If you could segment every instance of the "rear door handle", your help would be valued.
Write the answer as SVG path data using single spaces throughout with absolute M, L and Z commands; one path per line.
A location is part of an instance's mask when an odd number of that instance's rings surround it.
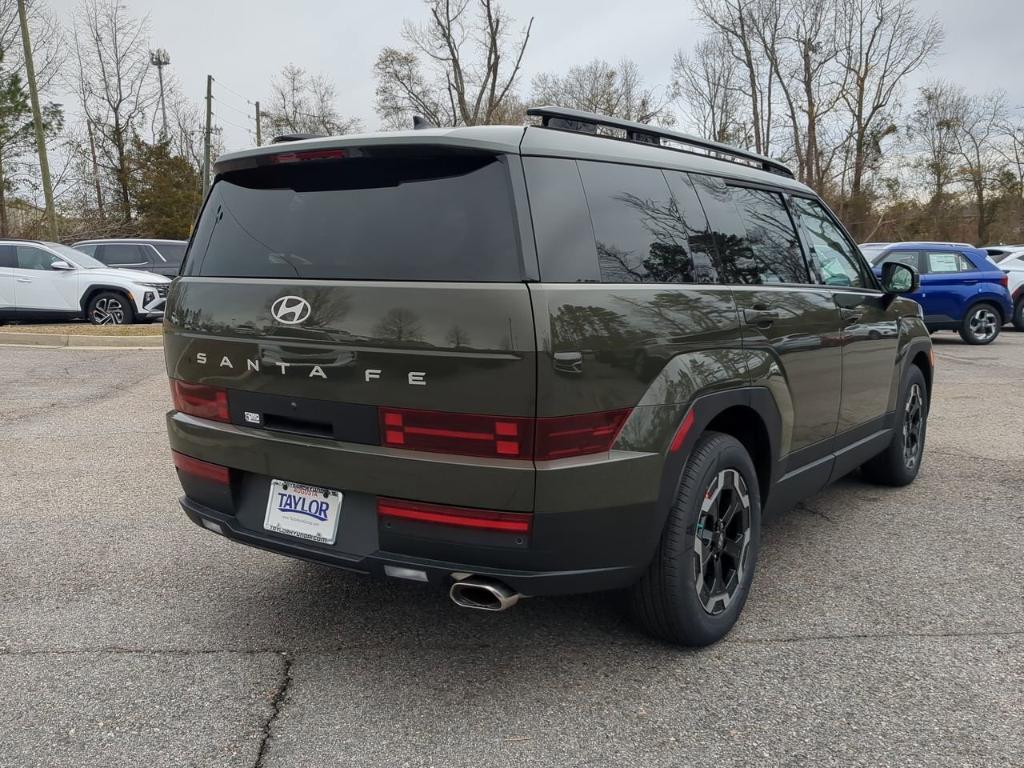
M 774 321 L 779 319 L 780 315 L 777 310 L 767 309 L 744 309 L 744 319 L 746 324 L 761 327 L 769 327 Z

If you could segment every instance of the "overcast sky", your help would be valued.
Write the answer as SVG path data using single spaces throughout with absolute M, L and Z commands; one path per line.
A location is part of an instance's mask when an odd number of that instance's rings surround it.
M 403 18 L 424 19 L 421 0 L 291 0 L 122 0 L 134 14 L 149 16 L 153 46 L 166 48 L 172 57 L 171 69 L 189 96 L 201 103 L 207 73 L 214 75 L 216 121 L 223 126 L 226 147 L 234 149 L 253 143 L 244 126 L 251 129 L 253 108 L 245 101 L 268 100 L 270 80 L 288 63 L 327 74 L 337 84 L 339 112 L 361 118 L 366 128 L 375 130 L 373 63 L 383 45 L 401 45 L 400 31 Z M 559 72 L 597 57 L 612 61 L 628 56 L 638 63 L 649 85 L 667 86 L 674 52 L 691 47 L 702 34 L 689 0 L 648 0 L 632 3 L 621 0 L 503 0 L 502 5 L 515 17 L 518 27 L 535 17 L 521 85 L 525 91 L 533 74 L 545 71 Z M 1024 2 L 1020 0 L 917 0 L 921 13 L 938 15 L 946 31 L 946 42 L 932 66 L 913 80 L 915 85 L 934 76 L 952 79 L 977 92 L 998 88 L 1008 91 L 1010 107 L 1024 108 Z M 49 0 L 60 13 L 71 13 L 76 0 Z

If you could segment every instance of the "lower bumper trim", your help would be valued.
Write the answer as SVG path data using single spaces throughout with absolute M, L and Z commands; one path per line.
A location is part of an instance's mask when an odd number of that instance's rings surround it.
M 210 531 L 219 526 L 219 534 L 240 543 L 295 558 L 367 575 L 384 578 L 398 570 L 415 571 L 425 574 L 425 578 L 417 578 L 443 589 L 450 588 L 453 573 L 470 574 L 499 580 L 524 596 L 575 594 L 624 588 L 635 582 L 643 572 L 644 566 L 624 566 L 568 571 L 524 571 L 494 568 L 463 563 L 444 562 L 380 551 L 366 557 L 347 557 L 335 552 L 327 552 L 309 546 L 297 538 L 294 542 L 272 534 L 253 531 L 239 526 L 234 516 L 225 514 L 199 504 L 189 497 L 182 497 L 179 504 L 193 523 Z

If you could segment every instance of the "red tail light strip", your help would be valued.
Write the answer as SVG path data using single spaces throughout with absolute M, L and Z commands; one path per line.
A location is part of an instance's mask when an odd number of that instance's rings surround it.
M 172 450 L 174 465 L 182 472 L 196 477 L 226 485 L 230 483 L 230 470 L 226 467 L 196 459 Z
M 194 384 L 172 379 L 171 388 L 174 407 L 177 411 L 193 416 L 224 422 L 230 422 L 227 391 L 221 388 L 198 384 Z
M 504 417 L 402 409 L 380 408 L 382 442 L 385 446 L 462 455 L 530 459 L 533 446 L 533 420 L 528 418 Z
M 536 439 L 534 457 L 538 460 L 548 460 L 604 452 L 610 449 L 630 413 L 630 408 L 612 411 L 599 412 L 560 417 L 542 418 L 537 419 Z
M 378 516 L 475 529 L 529 534 L 533 515 L 527 513 L 502 512 L 455 507 L 393 499 L 381 498 L 378 502 Z
M 630 413 L 629 409 L 534 419 L 519 417 L 491 416 L 405 409 L 380 408 L 382 443 L 387 446 L 416 450 L 485 457 L 548 460 L 604 452 L 610 449 Z
M 275 164 L 281 164 L 313 160 L 344 159 L 347 155 L 347 151 L 340 149 L 324 149 L 320 150 L 308 150 L 276 154 L 271 157 L 271 162 Z

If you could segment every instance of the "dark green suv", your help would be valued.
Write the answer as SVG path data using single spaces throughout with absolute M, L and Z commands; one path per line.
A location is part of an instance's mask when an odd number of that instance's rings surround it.
M 917 287 L 913 268 L 892 263 L 878 280 L 843 228 L 818 197 L 775 161 L 689 136 L 586 113 L 544 107 L 533 111 L 541 125 L 424 130 L 282 143 L 223 156 L 165 313 L 165 351 L 175 406 L 167 421 L 186 514 L 196 523 L 242 543 L 349 570 L 440 585 L 461 606 L 502 611 L 521 597 L 628 588 L 639 622 L 659 637 L 686 645 L 710 644 L 730 630 L 747 598 L 757 558 L 761 521 L 857 468 L 870 480 L 892 485 L 910 483 L 920 467 L 932 377 L 931 347 L 918 305 L 897 295 Z

